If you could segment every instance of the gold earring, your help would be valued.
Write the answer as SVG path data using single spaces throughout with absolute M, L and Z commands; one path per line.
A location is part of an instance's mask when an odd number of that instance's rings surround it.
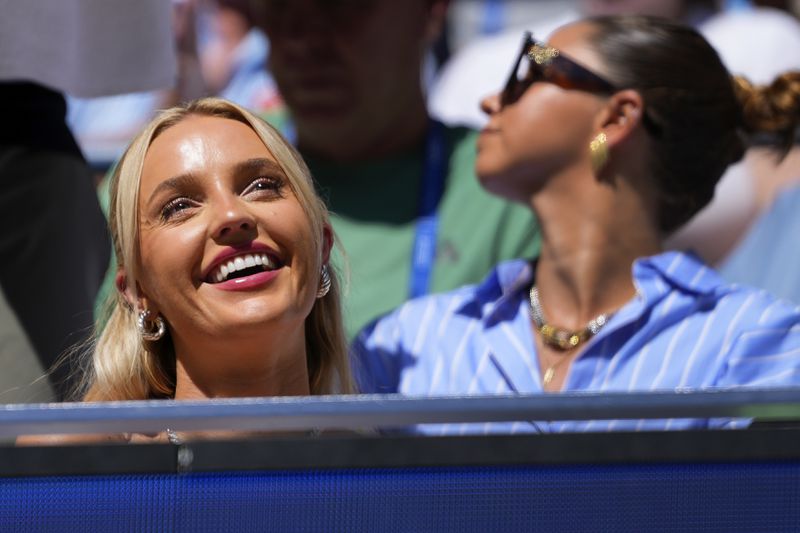
M 609 154 L 607 142 L 607 137 L 605 133 L 601 131 L 590 143 L 591 162 L 593 170 L 597 173 L 606 164 Z

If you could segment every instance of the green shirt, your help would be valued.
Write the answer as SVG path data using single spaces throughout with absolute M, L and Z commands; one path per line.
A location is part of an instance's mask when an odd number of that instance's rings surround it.
M 414 150 L 378 160 L 348 164 L 331 163 L 303 154 L 321 193 L 331 211 L 334 230 L 345 253 L 346 261 L 338 253 L 333 259 L 340 272 L 349 272 L 349 283 L 344 292 L 344 315 L 347 334 L 350 339 L 371 320 L 393 309 L 408 299 L 412 252 L 414 243 L 420 184 L 424 161 L 424 142 Z M 431 292 L 440 292 L 480 281 L 498 262 L 509 258 L 532 257 L 538 253 L 539 243 L 538 225 L 529 209 L 492 196 L 482 189 L 474 172 L 476 132 L 462 128 L 447 128 L 446 133 L 449 152 L 449 164 L 444 193 L 438 208 L 439 219 L 436 254 L 431 281 Z

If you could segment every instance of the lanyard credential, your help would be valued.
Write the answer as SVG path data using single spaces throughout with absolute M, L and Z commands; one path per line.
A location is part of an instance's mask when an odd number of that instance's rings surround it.
M 448 162 L 444 127 L 440 122 L 430 121 L 426 139 L 423 170 L 421 178 L 417 217 L 409 286 L 409 299 L 428 294 L 436 255 L 436 245 L 438 229 L 438 216 L 437 209 L 443 193 L 448 166 Z

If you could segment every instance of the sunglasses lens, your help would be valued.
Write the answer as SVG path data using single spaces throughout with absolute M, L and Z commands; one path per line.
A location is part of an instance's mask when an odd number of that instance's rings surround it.
M 536 80 L 538 76 L 535 66 L 524 58 L 520 61 L 515 72 L 513 72 L 505 91 L 503 95 L 503 104 L 509 104 L 516 102 L 523 94 Z
M 524 82 L 528 76 L 530 71 L 530 65 L 528 60 L 526 56 L 523 56 L 521 60 L 518 64 L 515 72 L 514 73 L 514 78 L 519 82 Z

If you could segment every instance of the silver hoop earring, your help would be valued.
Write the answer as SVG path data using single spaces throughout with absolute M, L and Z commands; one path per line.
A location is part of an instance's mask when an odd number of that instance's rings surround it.
M 321 276 L 320 285 L 317 294 L 317 298 L 321 298 L 327 295 L 330 290 L 332 282 L 328 268 L 327 264 L 324 264 L 321 269 Z
M 140 335 L 146 341 L 156 341 L 162 338 L 166 330 L 164 321 L 159 315 L 154 319 L 150 319 L 151 313 L 149 310 L 144 310 L 139 313 L 137 323 Z

